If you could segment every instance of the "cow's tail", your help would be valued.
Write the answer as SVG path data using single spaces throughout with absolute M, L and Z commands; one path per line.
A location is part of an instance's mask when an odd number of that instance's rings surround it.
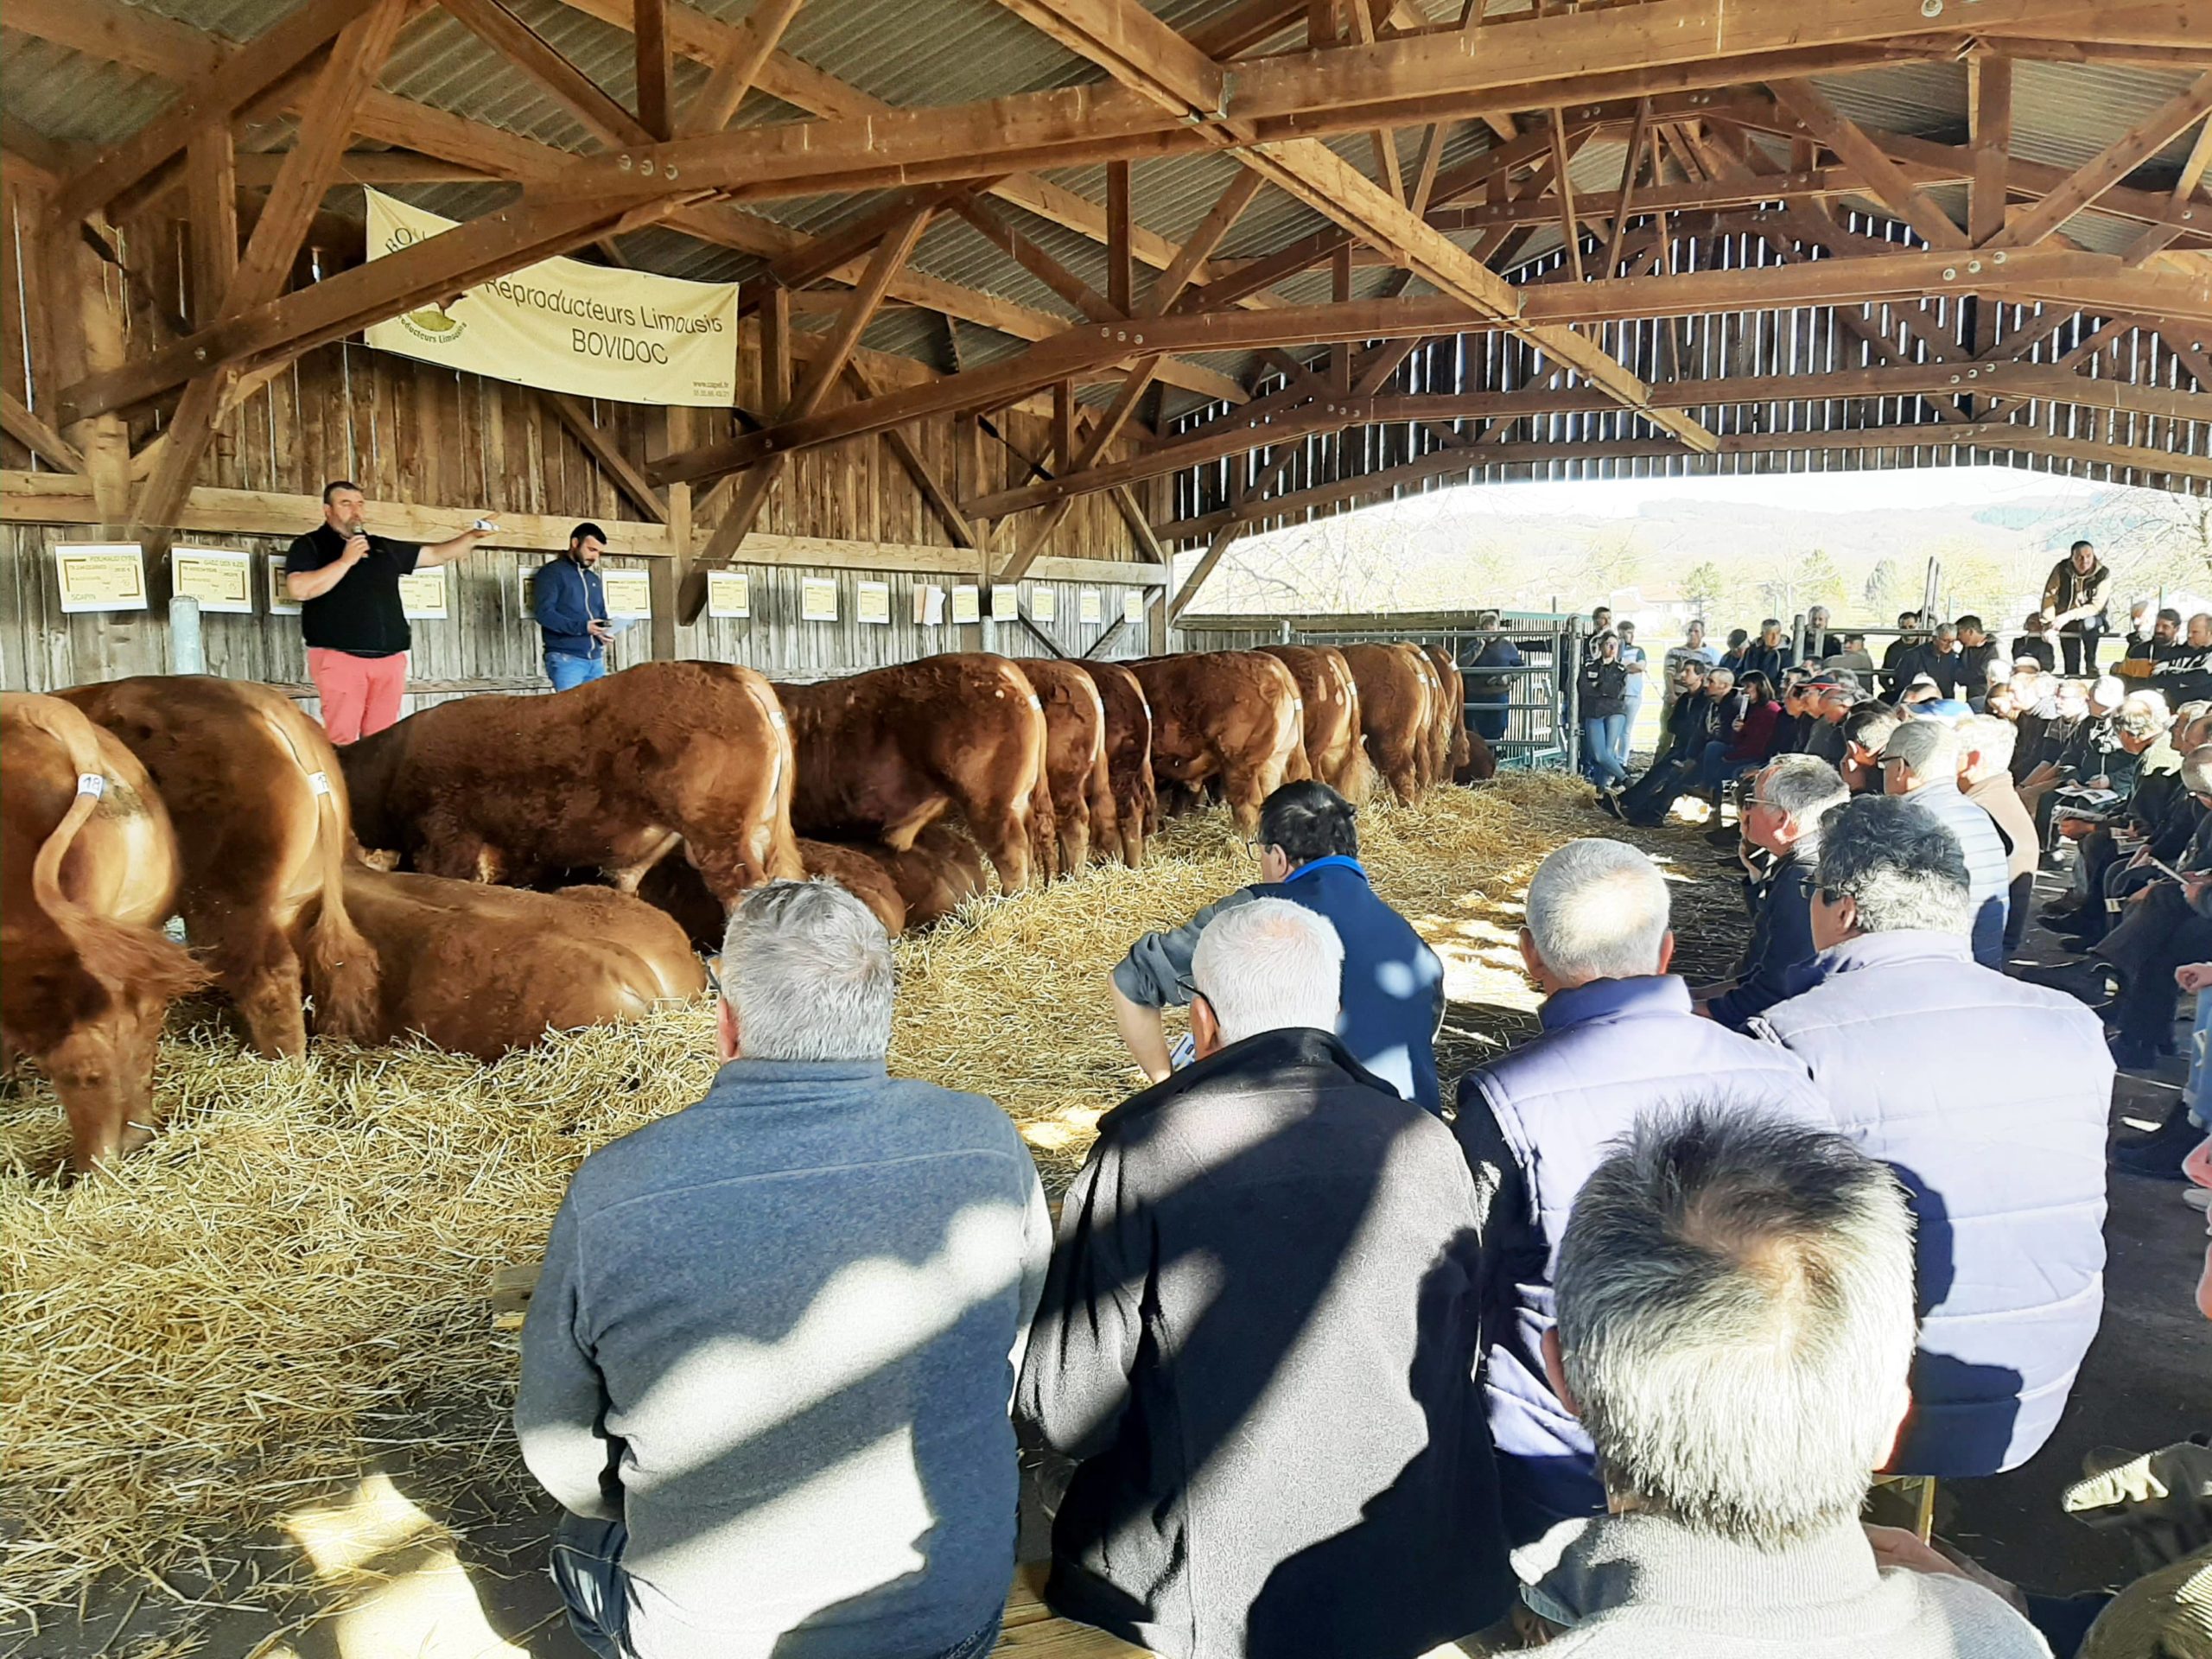
M 1033 854 L 1047 880 L 1065 873 L 1060 868 L 1057 810 L 1051 794 L 1049 722 L 1043 710 L 1042 700 L 1032 684 L 1029 700 L 1035 715 L 1033 748 L 1035 779 L 1030 795 L 1030 832 Z M 1027 683 L 1027 674 L 1020 675 Z
M 158 931 L 100 915 L 69 898 L 60 885 L 63 864 L 77 836 L 114 783 L 105 772 L 93 726 L 83 717 L 61 721 L 35 708 L 27 713 L 28 721 L 61 746 L 78 779 L 77 793 L 35 858 L 31 876 L 32 898 L 69 944 L 85 970 L 114 996 L 127 988 L 164 1002 L 212 983 L 213 975 L 186 950 Z
M 766 822 L 754 830 L 759 844 L 753 849 L 768 880 L 805 880 L 806 874 L 791 817 L 797 772 L 795 741 L 786 713 L 772 686 L 760 676 L 748 674 L 744 683 L 761 715 L 772 771 L 769 785 L 769 810 Z
M 335 751 L 320 754 L 302 746 L 283 716 L 272 712 L 267 716 L 270 726 L 305 779 L 315 810 L 319 898 L 306 936 L 302 966 L 314 1002 L 317 1033 L 363 1045 L 373 1043 L 380 1034 L 381 962 L 376 950 L 352 918 L 345 898 L 345 871 L 353 835 L 346 778 L 335 764 Z
M 1340 770 L 1337 787 L 1340 796 L 1356 806 L 1365 804 L 1373 791 L 1376 776 L 1368 752 L 1357 684 L 1347 664 L 1338 654 L 1327 664 L 1344 712 L 1350 756 Z
M 1288 668 L 1272 658 L 1265 658 L 1275 669 L 1277 683 L 1287 686 L 1289 696 L 1279 701 L 1275 751 L 1283 760 L 1282 776 L 1285 781 L 1304 781 L 1314 776 L 1305 745 L 1305 715 L 1303 696 Z

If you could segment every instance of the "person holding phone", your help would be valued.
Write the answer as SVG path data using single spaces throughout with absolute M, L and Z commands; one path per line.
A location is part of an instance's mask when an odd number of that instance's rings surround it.
M 358 484 L 340 479 L 327 484 L 322 493 L 324 524 L 292 542 L 285 560 L 286 587 L 290 598 L 300 604 L 309 675 L 319 694 L 322 722 L 334 745 L 346 745 L 397 723 L 405 688 L 411 635 L 401 598 L 399 581 L 419 569 L 441 566 L 467 555 L 498 527 L 490 518 L 479 518 L 457 536 L 426 546 L 366 533 L 365 497 Z
M 607 652 L 615 631 L 609 619 L 601 577 L 596 567 L 606 548 L 606 532 L 595 523 L 585 522 L 573 529 L 566 551 L 538 569 L 534 580 L 533 610 L 543 636 L 544 668 L 555 690 L 563 690 L 604 677 L 607 669 Z

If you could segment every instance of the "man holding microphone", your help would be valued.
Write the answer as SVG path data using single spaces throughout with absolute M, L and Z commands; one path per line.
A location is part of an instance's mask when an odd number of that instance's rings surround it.
M 308 670 L 321 700 L 321 720 L 333 743 L 344 746 L 397 723 L 405 688 L 411 634 L 402 604 L 399 581 L 420 569 L 440 567 L 467 554 L 498 526 L 486 518 L 446 541 L 423 546 L 365 533 L 365 496 L 356 483 L 340 480 L 327 483 L 323 492 L 324 524 L 292 543 L 285 563 L 287 592 L 300 606 Z

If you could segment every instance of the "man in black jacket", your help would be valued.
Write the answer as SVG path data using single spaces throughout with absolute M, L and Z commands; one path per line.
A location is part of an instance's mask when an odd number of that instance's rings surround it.
M 1699 990 L 1700 1011 L 1732 1029 L 1741 1031 L 1752 1017 L 1801 989 L 1800 977 L 1815 956 L 1810 916 L 1821 819 L 1851 797 L 1836 768 L 1808 754 L 1781 757 L 1757 775 L 1752 792 L 1744 803 L 1744 841 L 1774 856 L 1774 865 L 1755 893 L 1752 937 L 1742 963 L 1733 980 Z
M 1171 1659 L 1407 1658 L 1494 1621 L 1511 1599 L 1494 1457 L 1475 1376 L 1483 1273 L 1476 1187 L 1450 1130 L 1361 1069 L 1334 1037 L 1342 952 L 1325 918 L 1279 899 L 1254 899 L 1209 924 L 1194 958 L 1196 1063 L 1109 1112 L 1065 1202 L 1057 1245 L 1017 1392 L 1017 1414 L 1034 1437 L 1077 1465 L 1053 1519 L 1050 1605 Z

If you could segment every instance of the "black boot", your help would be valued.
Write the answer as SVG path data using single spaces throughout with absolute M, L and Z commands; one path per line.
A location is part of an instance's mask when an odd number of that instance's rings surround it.
M 2108 1159 L 2113 1167 L 2122 1172 L 2153 1179 L 2177 1181 L 2186 1179 L 2181 1164 L 2207 1134 L 2191 1122 L 2185 1109 L 2177 1109 L 2159 1128 L 2147 1135 L 2114 1142 Z

